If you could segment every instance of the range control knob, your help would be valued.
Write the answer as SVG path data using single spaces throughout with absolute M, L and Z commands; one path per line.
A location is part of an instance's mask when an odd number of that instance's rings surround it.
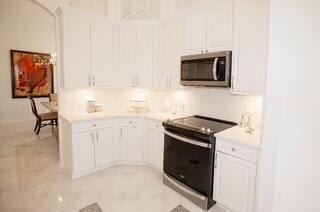
M 211 133 L 211 129 L 209 127 L 207 130 L 207 133 Z
M 205 126 L 204 128 L 203 126 L 201 129 L 202 132 L 205 132 L 206 130 Z

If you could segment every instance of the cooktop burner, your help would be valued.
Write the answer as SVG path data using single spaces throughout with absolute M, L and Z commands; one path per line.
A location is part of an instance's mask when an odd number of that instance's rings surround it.
M 200 116 L 189 116 L 191 117 L 187 117 L 173 120 L 167 120 L 164 124 L 166 128 L 166 126 L 168 127 L 173 126 L 176 128 L 181 128 L 186 130 L 195 131 L 199 133 L 208 134 L 214 134 L 218 132 L 222 131 L 236 125 L 236 123 L 222 120 L 216 119 Z

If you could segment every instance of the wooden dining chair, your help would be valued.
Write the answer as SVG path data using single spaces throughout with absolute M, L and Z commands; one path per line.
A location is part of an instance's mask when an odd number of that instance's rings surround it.
M 34 128 L 34 132 L 38 135 L 40 131 L 40 129 L 46 126 L 57 126 L 58 124 L 58 113 L 56 112 L 45 113 L 39 114 L 34 100 L 30 95 L 29 97 L 28 97 L 30 100 L 32 111 L 32 113 L 35 115 L 36 119 L 36 124 Z

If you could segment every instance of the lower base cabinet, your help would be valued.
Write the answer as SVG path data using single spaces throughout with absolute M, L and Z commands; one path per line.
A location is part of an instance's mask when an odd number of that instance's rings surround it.
M 74 175 L 76 175 L 87 172 L 95 168 L 98 168 L 104 165 L 113 161 L 113 132 L 111 127 L 107 128 L 82 132 L 77 132 L 72 134 L 73 145 L 73 171 Z
M 256 164 L 230 155 L 219 152 L 216 152 L 215 163 L 214 186 L 214 198 L 217 202 L 225 207 L 230 209 L 234 212 L 254 212 L 254 198 L 255 194 L 256 174 Z
M 164 144 L 164 134 L 162 131 L 153 129 L 152 128 L 148 128 L 147 133 L 147 140 L 149 147 L 149 163 L 151 163 L 151 165 L 160 170 L 164 169 L 163 168 L 163 164 Z

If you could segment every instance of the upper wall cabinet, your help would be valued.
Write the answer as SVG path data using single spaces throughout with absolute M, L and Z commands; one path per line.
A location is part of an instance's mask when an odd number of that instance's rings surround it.
M 186 16 L 185 33 L 185 54 L 197 54 L 217 51 L 230 50 L 232 47 L 232 18 L 233 0 L 223 0 L 221 1 L 215 1 L 214 4 L 208 6 L 209 9 L 202 10 L 199 12 L 194 12 Z
M 117 73 L 118 79 L 118 85 L 121 87 L 152 87 L 153 85 L 154 54 L 155 42 L 155 37 L 156 27 L 154 22 L 149 22 L 133 22 L 132 23 L 126 22 L 120 24 L 119 33 L 119 58 L 118 56 L 119 69 Z
M 119 37 L 120 35 L 119 44 L 119 69 L 117 73 L 117 81 L 119 86 L 122 87 L 134 87 L 136 82 L 135 81 L 136 59 L 136 26 L 133 24 L 121 24 L 119 30 Z
M 96 87 L 102 87 L 115 86 L 114 80 L 115 78 L 112 65 L 113 65 L 113 42 L 112 27 L 112 23 L 108 21 L 104 20 L 98 20 L 91 23 L 91 59 L 92 67 L 91 72 L 93 84 Z
M 91 53 L 90 38 L 91 34 L 90 29 L 90 20 L 81 16 L 60 10 L 58 12 L 60 31 L 60 43 L 59 48 L 60 54 L 60 59 L 63 63 L 60 63 L 61 71 L 63 74 L 62 82 L 64 87 L 83 87 L 91 85 L 90 73 L 91 67 L 91 58 L 90 51 Z
M 237 94 L 251 95 L 262 94 L 265 86 L 265 79 L 267 64 L 268 34 L 269 4 L 269 0 L 234 0 L 234 22 L 233 45 L 233 55 L 232 62 L 233 60 L 232 71 L 232 93 Z
M 64 88 L 73 88 L 93 86 L 96 87 L 106 87 L 113 86 L 112 61 L 112 24 L 104 19 L 102 20 L 90 17 L 72 9 L 63 9 L 59 8 L 57 12 L 59 23 L 59 59 L 61 59 L 60 68 L 62 75 L 61 81 Z

